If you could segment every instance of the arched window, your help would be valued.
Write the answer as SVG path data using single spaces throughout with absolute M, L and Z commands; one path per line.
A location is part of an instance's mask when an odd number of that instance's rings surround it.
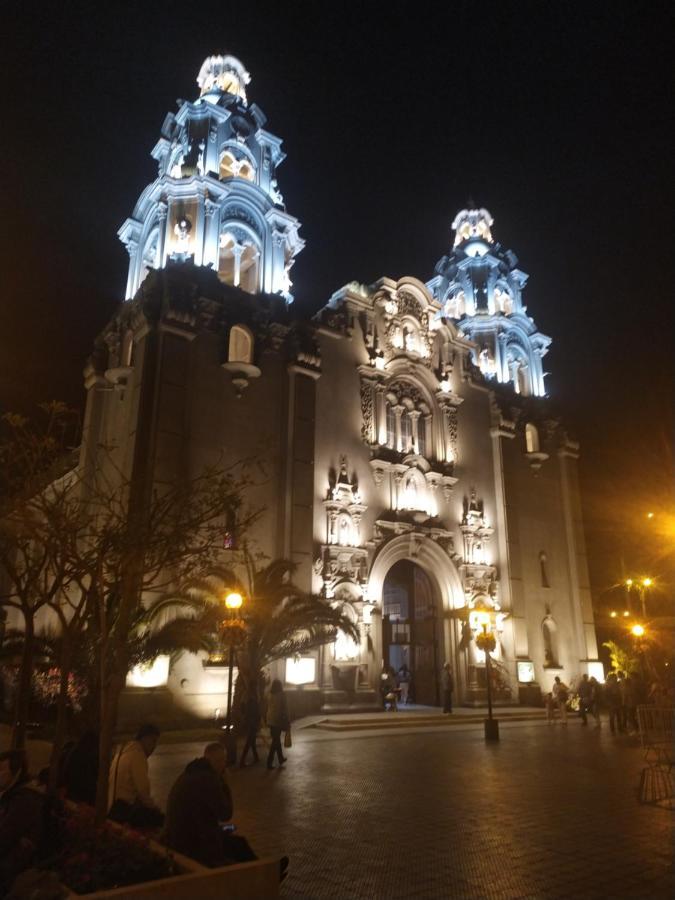
M 260 252 L 258 242 L 252 235 L 240 228 L 233 226 L 221 233 L 218 272 L 220 278 L 224 283 L 239 287 L 250 293 L 256 293 L 259 288 L 259 266 Z
M 225 151 L 222 155 L 219 168 L 219 176 L 221 180 L 233 177 L 235 176 L 235 170 L 236 160 L 233 154 L 229 151 Z
M 504 313 L 508 315 L 513 312 L 513 300 L 509 289 L 504 285 L 495 286 L 493 295 L 494 299 L 495 311 Z
M 255 178 L 255 169 L 249 160 L 245 158 L 238 158 L 232 150 L 226 149 L 221 156 L 219 168 L 219 176 L 221 180 L 237 177 L 253 182 Z
M 244 325 L 239 324 L 232 326 L 230 331 L 228 351 L 228 362 L 236 362 L 252 364 L 253 360 L 253 336 L 249 329 Z
M 544 647 L 545 666 L 554 667 L 558 667 L 558 654 L 557 627 L 553 619 L 549 615 L 542 624 L 542 632 Z
M 531 423 L 526 423 L 525 430 L 526 452 L 529 453 L 538 453 L 540 448 L 538 431 L 535 425 Z
M 546 553 L 542 551 L 539 555 L 540 568 L 541 582 L 541 586 L 545 588 L 549 588 L 550 584 L 548 576 L 547 565 L 547 557 Z
M 466 313 L 466 298 L 463 289 L 455 289 L 449 293 L 444 305 L 443 314 L 446 318 L 454 318 L 459 319 Z

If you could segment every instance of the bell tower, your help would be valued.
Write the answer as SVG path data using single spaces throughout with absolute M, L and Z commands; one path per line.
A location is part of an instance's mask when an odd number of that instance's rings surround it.
M 126 299 L 133 298 L 150 268 L 163 268 L 168 260 L 192 259 L 195 265 L 213 267 L 223 282 L 253 293 L 281 294 L 288 304 L 292 302 L 290 271 L 296 256 L 304 247 L 298 220 L 287 213 L 275 174 L 284 157 L 280 139 L 265 129 L 266 118 L 257 105 L 248 102 L 246 89 L 252 79 L 240 61 L 231 55 L 207 57 L 198 74 L 199 97 L 193 101 L 179 101 L 178 112 L 167 114 L 152 155 L 158 164 L 158 176 L 141 194 L 131 217 L 124 222 L 118 233 L 130 256 Z
M 517 267 L 518 260 L 512 250 L 505 250 L 493 239 L 491 229 L 494 221 L 487 209 L 462 209 L 451 224 L 455 235 L 452 250 L 437 263 L 435 277 L 428 282 L 429 289 L 442 307 L 439 317 L 454 320 L 462 330 L 477 346 L 474 362 L 488 379 L 511 384 L 516 392 L 526 396 L 545 396 L 542 360 L 552 340 L 539 332 L 522 301 L 522 295 L 528 276 Z

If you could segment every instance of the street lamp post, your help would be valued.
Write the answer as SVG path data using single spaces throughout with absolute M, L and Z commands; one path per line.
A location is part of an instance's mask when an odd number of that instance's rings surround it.
M 243 603 L 243 597 L 237 592 L 229 592 L 225 598 L 225 604 L 229 614 L 227 621 L 223 623 L 228 631 L 229 643 L 228 684 L 227 705 L 225 731 L 226 731 L 225 741 L 227 764 L 232 766 L 236 761 L 236 737 L 232 728 L 232 703 L 235 635 L 235 621 L 236 613 L 241 607 Z
M 477 647 L 485 652 L 488 708 L 488 717 L 484 722 L 484 733 L 486 741 L 499 741 L 499 723 L 497 719 L 493 718 L 492 707 L 492 698 L 491 651 L 495 649 L 496 645 L 496 640 L 494 634 L 488 631 L 489 622 L 484 619 L 481 621 L 483 631 L 476 638 Z

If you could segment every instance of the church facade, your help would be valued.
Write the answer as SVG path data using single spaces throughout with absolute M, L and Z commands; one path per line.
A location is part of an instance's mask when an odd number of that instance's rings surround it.
M 130 255 L 126 300 L 100 337 L 85 373 L 87 403 L 80 466 L 96 467 L 98 446 L 113 447 L 117 465 L 129 475 L 141 463 L 153 478 L 174 478 L 220 460 L 257 459 L 266 473 L 247 494 L 249 506 L 265 510 L 248 536 L 265 555 L 294 560 L 300 586 L 343 606 L 359 627 L 360 643 L 343 636 L 305 658 L 279 661 L 271 675 L 283 679 L 297 711 L 371 708 L 378 703 L 382 667 L 410 668 L 415 702 L 438 705 L 441 667 L 452 663 L 458 703 L 481 705 L 486 699 L 485 657 L 474 640 L 483 628 L 495 633 L 498 700 L 505 703 L 530 702 L 559 675 L 568 683 L 582 673 L 600 674 L 590 594 L 577 474 L 578 446 L 548 409 L 542 361 L 551 340 L 538 331 L 522 300 L 527 279 L 514 254 L 493 239 L 493 219 L 486 209 L 464 209 L 452 222 L 453 242 L 429 280 L 384 277 L 370 286 L 352 282 L 336 292 L 310 320 L 292 317 L 291 266 L 304 245 L 297 220 L 287 210 L 275 174 L 284 157 L 279 139 L 266 129 L 265 115 L 247 98 L 248 72 L 233 56 L 207 58 L 198 76 L 200 96 L 167 116 L 153 153 L 159 171 L 118 233 Z M 226 704 L 227 670 L 216 661 L 185 653 L 172 667 L 162 659 L 150 671 L 130 675 L 130 692 L 162 692 L 176 708 L 205 718 Z M 232 535 L 224 524 L 224 555 Z

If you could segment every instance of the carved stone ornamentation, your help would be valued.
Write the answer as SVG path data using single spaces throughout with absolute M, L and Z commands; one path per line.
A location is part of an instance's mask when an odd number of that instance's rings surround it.
M 361 434 L 363 439 L 366 444 L 371 445 L 376 442 L 373 391 L 374 383 L 368 379 L 362 378 L 360 385 L 360 392 L 362 416 L 362 423 Z

